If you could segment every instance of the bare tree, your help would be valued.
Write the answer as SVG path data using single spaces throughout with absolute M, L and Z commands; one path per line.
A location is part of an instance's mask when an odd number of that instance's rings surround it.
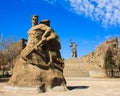
M 2 75 L 4 76 L 6 70 L 5 69 L 6 66 L 10 67 L 8 68 L 13 68 L 14 64 L 13 66 L 15 60 L 16 60 L 17 57 L 20 53 L 23 48 L 23 44 L 25 41 L 26 40 L 22 39 L 21 40 L 17 42 L 13 42 L 15 41 L 11 38 L 10 37 L 5 40 L 3 37 L 3 35 L 1 35 L 0 38 L 0 70 L 2 70 Z
M 0 37 L 0 67 L 2 71 L 2 77 L 4 75 L 5 71 L 5 60 L 4 49 L 3 44 L 4 42 L 3 33 Z

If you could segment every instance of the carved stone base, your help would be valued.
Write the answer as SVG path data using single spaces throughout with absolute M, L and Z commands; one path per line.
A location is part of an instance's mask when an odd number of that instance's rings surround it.
M 32 87 L 37 86 L 37 90 L 38 88 L 40 93 L 42 92 L 46 92 L 52 89 L 54 89 L 54 87 L 56 87 L 60 86 L 66 89 L 66 83 L 65 79 L 63 75 L 63 71 L 58 68 L 54 67 L 49 67 L 48 69 L 48 66 L 43 66 L 42 64 L 43 68 L 40 67 L 42 66 L 39 66 L 28 63 L 21 58 L 20 58 L 16 60 L 15 66 L 13 72 L 13 74 L 8 83 L 8 86 L 17 87 L 19 89 L 28 87 Z

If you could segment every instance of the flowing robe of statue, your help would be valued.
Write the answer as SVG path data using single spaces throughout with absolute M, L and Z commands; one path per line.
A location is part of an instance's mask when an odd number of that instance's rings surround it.
M 77 48 L 75 47 L 79 46 L 74 42 L 71 42 L 71 39 L 70 42 L 71 43 L 70 47 L 72 47 L 72 58 L 76 58 L 77 56 Z
M 16 60 L 13 72 L 13 74 L 8 83 L 9 86 L 35 86 L 39 88 L 39 92 L 45 92 L 49 90 L 55 88 L 53 87 L 60 86 L 64 87 L 66 86 L 66 82 L 64 77 L 63 74 L 64 63 L 61 58 L 59 50 L 61 49 L 59 39 L 55 32 L 48 26 L 47 26 L 44 24 L 39 24 L 34 26 L 28 31 L 28 41 L 27 45 L 22 51 L 20 55 Z

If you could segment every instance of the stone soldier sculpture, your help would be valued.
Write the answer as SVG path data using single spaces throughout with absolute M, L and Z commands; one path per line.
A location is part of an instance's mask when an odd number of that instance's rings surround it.
M 78 46 L 76 43 L 71 41 L 71 40 L 70 38 L 70 43 L 71 43 L 70 47 L 72 47 L 72 58 L 78 57 L 77 56 L 77 51 L 76 46 Z
M 63 74 L 64 63 L 62 59 L 59 51 L 61 47 L 60 45 L 59 38 L 55 31 L 50 27 L 50 21 L 48 20 L 42 20 L 39 25 L 38 22 L 38 17 L 39 16 L 36 15 L 32 16 L 32 26 L 28 31 L 28 41 L 26 47 L 22 50 L 20 55 L 16 60 L 15 66 L 13 72 L 13 74 L 8 83 L 8 85 L 13 86 L 37 86 L 37 87 L 39 90 L 39 92 L 45 92 L 53 89 L 54 87 L 59 86 L 66 90 L 66 82 L 64 77 Z
M 42 52 L 46 52 L 44 53 L 45 55 L 44 59 L 50 59 L 45 61 L 48 61 L 46 62 L 52 65 L 54 60 L 54 62 L 58 62 L 61 63 L 61 67 L 58 68 L 64 67 L 64 63 L 62 59 L 61 58 L 60 52 L 58 51 L 62 48 L 61 47 L 59 40 L 59 38 L 52 28 L 48 26 L 50 26 L 50 21 L 48 20 L 42 20 L 39 25 L 38 24 L 36 19 L 38 18 L 37 16 L 33 16 L 32 19 L 32 26 L 34 26 L 34 27 L 31 28 L 28 32 L 29 37 L 27 45 L 28 45 L 21 53 L 22 58 L 24 58 L 24 59 L 28 56 L 36 49 L 36 52 L 37 50 L 39 54 L 39 52 L 42 48 Z M 35 33 L 33 32 L 37 30 L 39 32 L 37 33 L 38 32 Z M 30 60 L 32 60 L 31 57 Z M 38 25 L 36 26 L 34 25 Z M 40 33 L 39 31 L 40 29 Z M 33 61 L 35 61 L 34 59 Z M 38 36 L 35 36 L 36 35 Z M 39 47 L 40 46 L 42 47 Z

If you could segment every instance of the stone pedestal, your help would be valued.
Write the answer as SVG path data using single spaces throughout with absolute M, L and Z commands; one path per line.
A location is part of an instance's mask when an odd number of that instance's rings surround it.
M 20 56 L 16 61 L 15 66 L 13 72 L 13 74 L 8 83 L 8 86 L 17 87 L 18 89 L 22 89 L 21 88 L 28 90 L 27 89 L 35 87 L 39 93 L 46 92 L 51 90 L 56 87 L 62 87 L 63 90 L 64 88 L 64 92 L 67 88 L 66 87 L 66 82 L 64 77 L 63 74 L 62 70 L 61 70 L 58 68 L 54 66 L 55 67 L 53 67 L 49 65 L 44 63 L 44 65 L 42 65 L 43 60 L 41 58 L 42 62 L 41 60 L 41 65 L 36 65 L 28 63 L 25 62 L 27 61 L 24 61 Z

